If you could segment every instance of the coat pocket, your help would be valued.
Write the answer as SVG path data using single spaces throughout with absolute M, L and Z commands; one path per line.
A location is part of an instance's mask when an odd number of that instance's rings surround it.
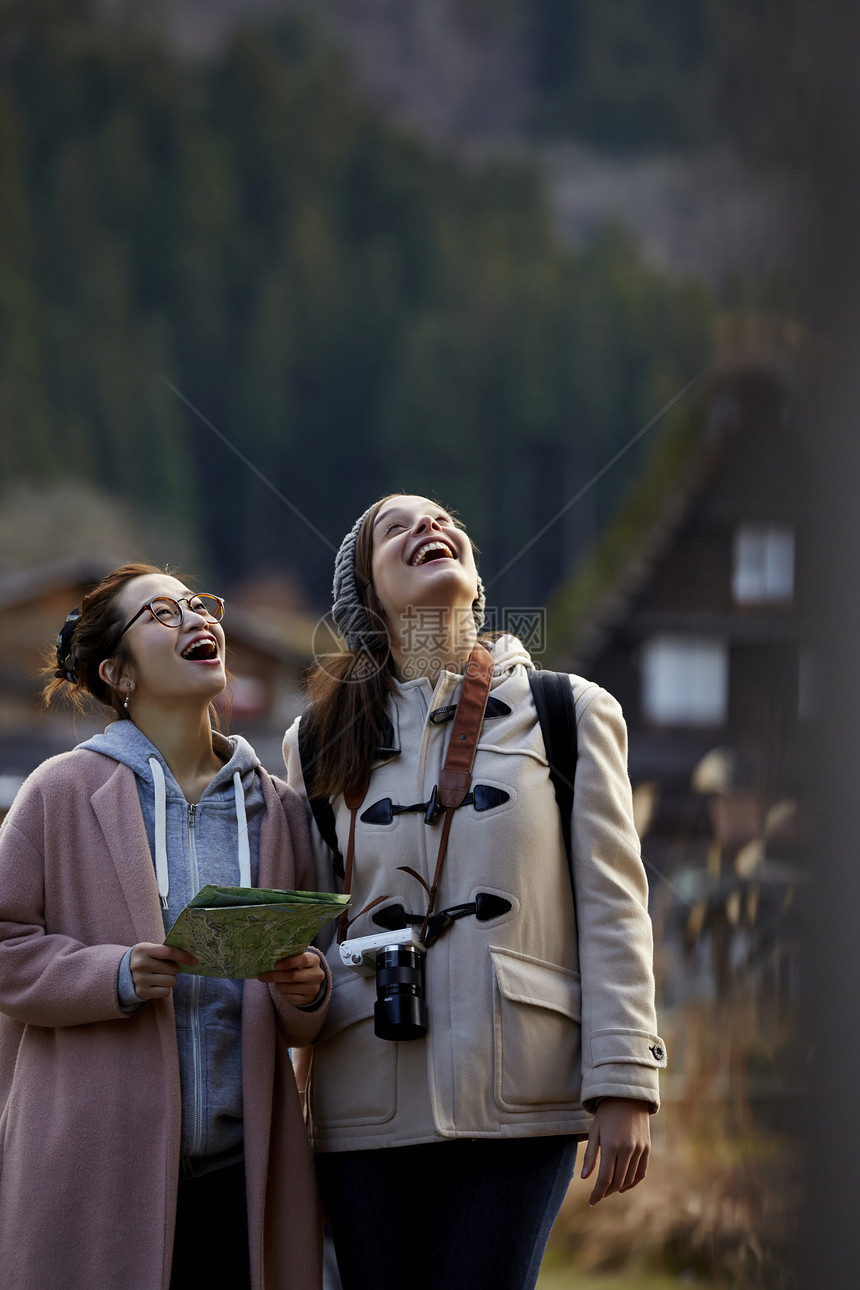
M 491 948 L 494 976 L 495 1099 L 499 1107 L 507 1111 L 532 1110 L 538 1108 L 569 1107 L 579 1101 L 581 1084 L 581 984 L 579 974 L 553 964 L 500 948 Z
M 373 1033 L 373 1012 L 376 995 L 374 979 L 351 975 L 337 978 L 322 1034 L 315 1046 L 308 1093 L 310 1112 L 315 1125 L 319 1129 L 348 1125 L 382 1124 L 393 1118 L 396 1107 L 397 1044 L 379 1039 Z

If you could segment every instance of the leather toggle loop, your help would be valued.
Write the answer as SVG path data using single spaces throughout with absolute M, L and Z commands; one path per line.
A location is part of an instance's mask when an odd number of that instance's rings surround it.
M 392 824 L 396 816 L 406 813 L 424 812 L 424 822 L 429 825 L 435 825 L 443 811 L 438 795 L 438 790 L 435 786 L 429 801 L 403 805 L 394 804 L 390 798 L 384 798 L 374 803 L 363 812 L 359 818 L 364 823 L 383 826 Z M 482 813 L 501 805 L 510 800 L 510 793 L 494 786 L 477 784 L 463 799 L 461 806 L 473 805 L 476 812 Z
M 487 700 L 484 713 L 484 719 L 489 720 L 500 717 L 510 715 L 512 709 L 508 704 L 494 696 L 490 695 Z M 457 704 L 451 704 L 433 710 L 429 715 L 428 719 L 431 724 L 442 725 L 449 721 L 454 719 L 457 709 Z
M 438 820 L 444 812 L 444 808 L 439 798 L 438 785 L 434 785 L 431 795 L 427 805 L 424 817 L 424 823 L 431 826 L 436 824 Z
M 438 924 L 435 939 L 456 920 L 473 914 L 479 923 L 487 922 L 501 917 L 512 909 L 512 903 L 505 898 L 489 892 L 478 892 L 475 901 L 449 907 L 435 915 L 431 915 L 428 926 L 432 929 L 434 925 L 434 919 L 444 917 L 446 925 Z M 408 926 L 423 923 L 424 915 L 407 912 L 402 904 L 396 903 L 385 907 L 372 916 L 372 923 L 389 931 L 400 930 Z

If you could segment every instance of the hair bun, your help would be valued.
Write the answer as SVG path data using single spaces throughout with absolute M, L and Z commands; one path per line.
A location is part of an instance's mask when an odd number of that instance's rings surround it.
M 56 643 L 56 649 L 58 668 L 54 675 L 59 679 L 63 679 L 72 684 L 77 683 L 77 661 L 72 647 L 74 633 L 78 622 L 81 616 L 81 608 L 77 605 L 67 616 L 59 632 Z

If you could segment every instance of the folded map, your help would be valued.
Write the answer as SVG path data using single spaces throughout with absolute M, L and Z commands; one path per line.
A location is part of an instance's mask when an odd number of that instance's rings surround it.
M 206 885 L 182 910 L 163 943 L 188 951 L 198 960 L 196 967 L 179 965 L 179 971 L 195 975 L 231 978 L 254 978 L 271 969 L 280 959 L 303 952 L 323 926 L 338 916 L 349 902 L 348 896 L 325 893 Z

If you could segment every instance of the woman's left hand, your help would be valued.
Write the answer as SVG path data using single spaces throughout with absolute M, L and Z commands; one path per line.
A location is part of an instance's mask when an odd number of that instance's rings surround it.
M 300 954 L 287 957 L 276 963 L 273 969 L 260 975 L 258 979 L 263 982 L 274 986 L 285 1001 L 296 1006 L 306 1006 L 315 1002 L 325 981 L 325 975 L 319 955 L 309 950 Z
M 647 1104 L 639 1100 L 623 1098 L 606 1098 L 598 1104 L 588 1139 L 581 1176 L 584 1180 L 592 1173 L 599 1154 L 600 1169 L 588 1203 L 593 1206 L 608 1195 L 629 1190 L 645 1178 L 650 1152 L 650 1116 Z

